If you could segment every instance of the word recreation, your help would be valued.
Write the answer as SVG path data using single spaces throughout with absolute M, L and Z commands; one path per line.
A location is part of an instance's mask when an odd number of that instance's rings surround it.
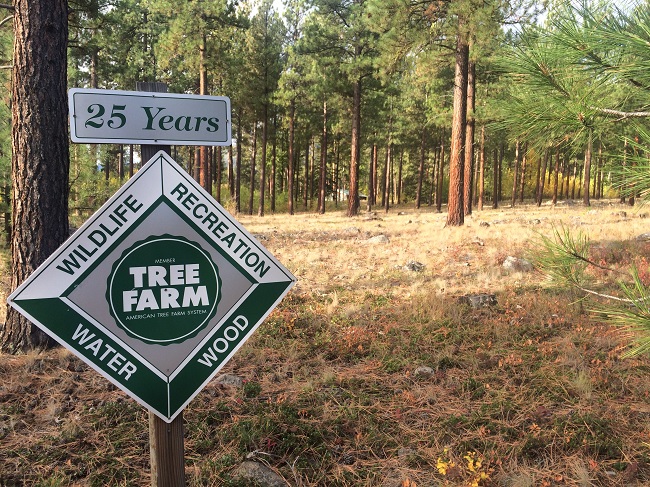
M 187 210 L 191 218 L 220 241 L 224 249 L 248 269 L 261 278 L 272 268 L 257 251 L 249 244 L 243 234 L 222 219 L 204 203 L 199 203 L 200 196 L 183 183 L 179 183 L 171 192 L 170 197 L 179 203 L 182 209 Z M 96 222 L 84 240 L 75 245 L 73 249 L 57 261 L 56 268 L 66 274 L 73 276 L 85 267 L 98 251 L 104 247 L 109 248 L 115 235 L 128 223 L 134 219 L 143 206 L 132 194 L 127 194 L 121 202 L 103 219 Z

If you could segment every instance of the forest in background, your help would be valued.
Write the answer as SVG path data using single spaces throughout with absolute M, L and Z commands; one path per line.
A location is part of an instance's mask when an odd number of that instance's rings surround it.
M 647 4 L 590 2 L 572 6 L 525 0 L 477 2 L 473 0 L 426 2 L 391 0 L 329 0 L 172 2 L 164 0 L 72 0 L 69 6 L 68 87 L 133 90 L 137 81 L 164 81 L 170 92 L 221 95 L 231 97 L 233 146 L 225 148 L 174 147 L 172 155 L 231 211 L 246 213 L 324 211 L 328 200 L 343 206 L 351 216 L 360 210 L 402 204 L 448 206 L 448 224 L 460 225 L 473 208 L 525 200 L 590 199 L 606 195 L 635 197 L 631 184 L 621 184 L 615 170 L 642 152 L 648 86 L 640 69 L 647 56 L 632 41 L 648 42 L 650 23 Z M 100 206 L 140 164 L 138 146 L 87 146 L 71 145 L 70 208 L 83 215 Z M 9 88 L 3 106 L 0 163 L 5 212 L 10 190 Z M 3 60 L 11 59 L 12 40 L 11 23 L 5 18 L 2 35 Z

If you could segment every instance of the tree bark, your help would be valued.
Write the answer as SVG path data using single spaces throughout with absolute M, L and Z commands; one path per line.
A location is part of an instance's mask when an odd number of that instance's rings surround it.
M 421 137 L 420 158 L 418 172 L 417 186 L 416 193 L 415 208 L 418 209 L 421 207 L 421 198 L 424 175 L 426 151 L 426 131 L 423 126 Z
M 464 186 L 464 150 L 467 108 L 467 87 L 469 52 L 469 47 L 464 30 L 464 22 L 459 18 L 460 23 L 456 39 L 455 72 L 452 125 L 450 152 L 449 181 L 448 211 L 446 224 L 450 226 L 460 226 L 464 224 L 463 198 Z
M 274 116 L 273 122 L 274 124 L 274 128 L 272 148 L 271 166 L 270 185 L 270 209 L 273 214 L 276 209 L 276 182 L 277 160 L 277 116 Z
M 69 171 L 67 81 L 68 1 L 64 0 L 14 0 L 14 45 L 12 81 L 12 164 L 13 196 L 12 201 L 13 219 L 11 244 L 12 258 L 11 290 L 15 289 L 54 251 L 66 240 L 69 234 L 68 217 Z M 12 308 L 8 307 L 5 325 L 0 325 L 0 350 L 7 353 L 21 353 L 33 349 L 42 349 L 54 345 L 52 340 Z
M 243 142 L 242 125 L 243 109 L 240 107 L 238 111 L 237 130 L 237 158 L 234 179 L 235 177 L 235 209 L 236 213 L 241 212 L 241 173 L 242 151 Z
M 493 209 L 498 208 L 499 194 L 499 175 L 500 177 L 499 162 L 498 151 L 495 147 L 493 154 L 493 201 L 492 205 Z
M 257 121 L 255 121 L 253 125 L 251 156 L 250 179 L 250 188 L 248 210 L 248 214 L 251 215 L 253 214 L 254 199 L 255 185 L 256 166 L 257 148 Z
M 263 217 L 265 213 L 265 201 L 266 179 L 266 172 L 268 135 L 268 107 L 265 103 L 263 110 L 262 143 L 261 153 L 260 172 L 259 176 L 260 184 L 260 192 L 258 212 L 258 216 Z
M 519 198 L 521 203 L 525 202 L 524 201 L 525 191 L 525 178 L 527 166 L 528 143 L 525 141 L 523 148 L 523 154 L 521 155 L 520 180 L 520 189 Z
M 513 172 L 513 185 L 511 203 L 511 207 L 514 207 L 516 202 L 518 185 L 518 175 L 520 156 L 520 143 L 517 139 L 515 150 L 515 156 Z
M 352 115 L 351 153 L 350 165 L 348 207 L 347 215 L 351 217 L 358 215 L 359 187 L 358 181 L 360 160 L 360 145 L 361 123 L 361 109 L 362 83 L 361 79 L 357 79 L 354 85 Z M 361 46 L 354 48 L 359 51 L 358 56 L 361 52 Z
M 442 131 L 440 149 L 437 180 L 436 197 L 436 208 L 437 212 L 441 212 L 442 208 L 442 196 L 444 181 L 444 173 L 445 151 L 445 130 L 443 129 Z
M 376 202 L 377 174 L 377 166 L 378 148 L 376 142 L 371 146 L 371 158 L 369 174 L 369 192 L 367 200 L 367 210 L 369 213 Z
M 304 187 L 303 196 L 303 208 L 306 212 L 308 209 L 308 203 L 310 195 L 310 184 L 309 184 L 311 172 L 310 169 L 310 142 L 309 137 L 306 142 L 305 153 L 304 168 L 303 183 Z
M 480 153 L 479 168 L 478 191 L 478 196 L 477 209 L 482 212 L 484 201 L 485 187 L 485 159 L 486 155 L 485 138 L 485 125 L 481 125 L 479 155 Z
M 221 203 L 221 194 L 222 172 L 222 168 L 223 150 L 221 146 L 217 146 L 214 157 L 215 161 L 214 162 L 215 176 L 214 180 L 215 184 L 215 198 L 217 202 Z
M 472 212 L 473 190 L 474 156 L 475 121 L 474 117 L 475 103 L 475 64 L 469 61 L 468 66 L 467 93 L 467 110 L 464 163 L 464 193 L 463 197 L 464 209 L 464 214 L 469 216 Z
M 321 143 L 321 154 L 320 161 L 319 182 L 318 209 L 319 214 L 325 214 L 326 182 L 327 150 L 327 141 L 328 137 L 327 118 L 327 102 L 323 101 L 323 127 Z
M 288 166 L 288 194 L 287 198 L 288 208 L 288 213 L 292 216 L 294 213 L 294 206 L 293 202 L 294 190 L 294 175 L 295 153 L 294 155 L 295 147 L 295 101 L 293 98 L 290 103 L 289 119 Z
M 554 176 L 554 180 L 552 200 L 552 204 L 555 205 L 557 204 L 558 190 L 559 183 L 560 161 L 560 149 L 559 146 L 556 150 L 555 159 Z

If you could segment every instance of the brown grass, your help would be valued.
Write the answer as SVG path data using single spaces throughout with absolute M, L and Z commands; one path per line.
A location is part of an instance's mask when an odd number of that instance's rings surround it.
M 546 286 L 537 272 L 506 272 L 501 265 L 506 256 L 525 257 L 535 252 L 537 233 L 546 234 L 559 223 L 587 232 L 595 245 L 593 256 L 621 269 L 646 257 L 649 245 L 633 239 L 649 227 L 640 209 L 598 202 L 593 206 L 522 207 L 477 212 L 460 228 L 445 228 L 446 215 L 404 208 L 349 219 L 340 214 L 256 217 L 240 216 L 239 220 L 299 278 L 298 284 L 222 372 L 236 374 L 246 380 L 242 389 L 210 383 L 185 411 L 188 485 L 251 485 L 232 478 L 233 470 L 247 455 L 270 466 L 294 486 L 506 486 L 642 486 L 650 482 L 648 425 L 650 421 L 648 359 L 620 359 L 628 344 L 620 332 L 585 315 L 572 294 Z M 63 349 L 24 356 L 0 356 L 0 485 L 149 485 L 146 412 Z M 496 293 L 497 305 L 476 310 L 458 302 L 458 296 L 470 293 Z M 592 277 L 612 291 L 614 277 L 598 271 Z M 425 264 L 421 273 L 403 269 L 410 260 Z M 389 243 L 368 243 L 369 237 L 388 236 Z M 431 368 L 429 373 L 416 372 L 421 365 Z

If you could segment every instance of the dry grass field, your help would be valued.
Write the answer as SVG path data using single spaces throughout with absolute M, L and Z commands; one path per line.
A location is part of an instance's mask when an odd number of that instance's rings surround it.
M 591 208 L 575 205 L 487 209 L 468 218 L 462 228 L 445 228 L 445 214 L 405 207 L 347 218 L 341 212 L 237 218 L 298 277 L 298 284 L 221 373 L 242 380 L 237 384 L 213 380 L 185 410 L 187 479 L 190 486 L 252 486 L 264 484 L 236 476 L 241 462 L 252 459 L 276 472 L 285 481 L 267 485 L 401 487 L 468 486 L 540 487 L 650 486 L 650 361 L 645 358 L 621 358 L 630 343 L 623 331 L 596 320 L 576 292 L 549 286 L 539 271 L 504 269 L 506 257 L 532 258 L 541 234 L 548 235 L 560 224 L 589 235 L 593 245 L 590 256 L 600 264 L 624 270 L 636 264 L 643 279 L 649 278 L 650 243 L 635 238 L 650 230 L 646 209 L 596 201 Z M 150 485 L 147 412 L 63 349 L 23 356 L 0 356 L 0 486 L 131 486 Z M 599 289 L 616 293 L 618 276 L 598 269 L 590 275 Z M 459 297 L 483 292 L 496 297 L 483 307 L 473 307 Z

